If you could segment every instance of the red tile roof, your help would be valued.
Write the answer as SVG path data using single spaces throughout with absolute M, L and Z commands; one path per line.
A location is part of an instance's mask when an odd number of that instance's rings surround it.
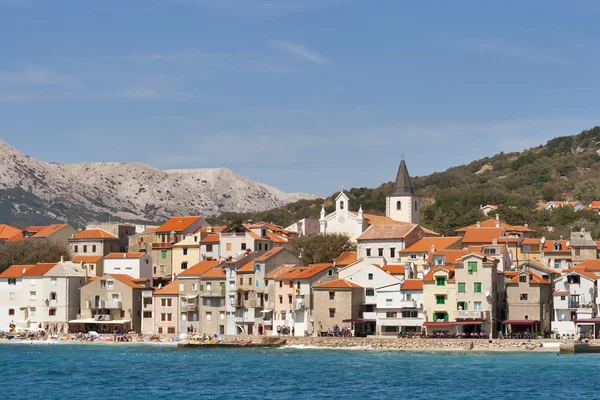
M 83 262 L 90 263 L 96 263 L 100 261 L 103 257 L 99 255 L 95 256 L 83 256 L 80 255 L 73 257 L 72 262 L 77 263 Z
M 276 247 L 264 253 L 258 257 L 257 257 L 255 261 L 261 262 L 262 261 L 266 261 L 277 254 L 283 251 L 285 249 L 282 247 Z
M 254 266 L 255 260 L 252 260 L 250 261 L 242 266 L 243 267 L 238 268 L 237 271 L 239 273 L 254 272 Z
M 70 226 L 67 224 L 55 224 L 47 226 L 45 228 L 40 230 L 35 234 L 30 237 L 35 238 L 44 238 L 48 237 L 61 230 Z
M 465 233 L 462 241 L 466 244 L 469 243 L 492 243 L 493 239 L 497 239 L 502 236 L 504 236 L 504 230 L 501 228 L 470 228 L 464 231 Z
M 444 271 L 448 273 L 448 277 L 449 281 L 453 281 L 454 279 L 454 267 L 450 266 L 435 266 L 431 268 L 427 274 L 423 279 L 423 281 L 432 282 L 434 281 L 434 273 L 438 271 Z
M 363 287 L 352 282 L 348 281 L 344 279 L 337 279 L 339 280 L 335 280 L 323 283 L 316 285 L 313 286 L 314 289 L 344 289 L 357 288 L 361 288 Z
M 16 235 L 21 234 L 22 230 L 13 227 L 9 225 L 4 224 L 0 224 L 0 239 L 8 239 Z
M 592 280 L 596 280 L 597 278 L 596 274 L 591 272 L 586 271 L 585 268 L 574 267 L 576 268 L 572 268 L 564 270 L 563 273 L 568 274 L 572 273 L 576 273 L 580 275 L 588 278 Z
M 571 249 L 570 242 L 567 240 L 546 240 L 544 244 L 543 250 L 544 252 L 561 253 L 571 253 Z M 554 250 L 554 246 L 555 242 L 559 244 L 559 250 Z M 568 243 L 569 245 L 566 244 Z
M 220 241 L 220 235 L 217 233 L 208 233 L 203 237 L 201 237 L 200 243 L 216 243 Z
M 409 223 L 402 223 L 404 224 L 388 225 L 373 225 L 368 228 L 364 233 L 357 238 L 357 241 L 370 240 L 400 239 L 402 239 L 416 227 L 417 225 Z
M 224 278 L 226 277 L 224 268 L 220 267 L 217 267 L 210 269 L 201 275 L 202 278 Z
M 178 295 L 179 293 L 178 282 L 177 278 L 162 288 L 155 291 L 153 295 Z
M 144 286 L 138 284 L 137 281 L 146 281 L 145 279 L 143 280 L 137 280 L 128 275 L 122 274 L 110 274 L 107 276 L 110 276 L 118 280 L 128 286 L 132 288 L 143 288 Z
M 346 266 L 351 264 L 357 261 L 358 255 L 358 253 L 354 251 L 343 251 L 335 260 L 335 265 L 339 267 L 340 266 Z
M 207 261 L 202 261 L 185 270 L 179 274 L 179 276 L 200 275 L 217 266 L 221 262 L 217 260 L 205 260 Z
M 567 295 L 570 293 L 567 291 L 563 291 L 557 290 L 553 292 L 553 295 Z
M 269 274 L 265 276 L 265 279 L 275 279 L 279 277 L 281 275 L 287 272 L 296 267 L 295 265 L 282 265 L 282 266 L 278 268 Z
M 105 259 L 133 259 L 142 257 L 148 253 L 140 252 L 129 252 L 127 253 L 111 253 L 105 256 Z
M 540 245 L 541 243 L 541 242 L 540 238 L 524 238 L 521 243 L 523 245 Z
M 171 231 L 179 232 L 183 231 L 199 220 L 202 217 L 198 216 L 176 216 L 178 217 L 173 217 L 169 220 L 157 228 L 155 232 L 173 232 Z
M 586 271 L 591 272 L 600 272 L 600 260 L 598 259 L 591 259 L 589 260 L 583 261 L 582 263 L 578 264 L 577 268 L 584 268 Z
M 408 253 L 427 253 L 431 251 L 432 247 L 436 250 L 443 250 L 452 245 L 460 242 L 462 238 L 459 236 L 455 237 L 425 237 L 421 239 L 412 245 L 405 249 L 400 251 L 401 254 Z
M 534 284 L 551 284 L 548 281 L 529 271 L 524 271 L 521 273 L 519 273 L 507 282 L 507 284 L 518 284 L 519 282 L 519 276 L 523 274 L 530 276 L 529 283 Z
M 333 264 L 329 263 L 321 263 L 319 264 L 311 264 L 307 267 L 302 268 L 302 270 L 298 271 L 297 275 L 291 279 L 308 279 L 328 269 L 333 267 Z M 291 271 L 299 270 L 301 268 L 296 268 Z M 288 274 L 283 274 L 286 275 Z
M 405 265 L 384 265 L 382 269 L 392 275 L 401 275 L 405 274 Z
M 422 291 L 423 289 L 423 281 L 419 279 L 406 279 L 402 285 L 400 290 L 418 290 Z
M 522 232 L 535 232 L 535 230 L 527 227 L 510 225 L 504 222 L 500 221 L 499 226 L 507 231 Z M 490 218 L 490 219 L 480 222 L 480 228 L 496 228 L 496 219 Z M 455 230 L 455 232 L 464 232 L 469 229 L 474 228 L 478 228 L 477 222 L 475 224 Z
M 58 263 L 39 263 L 29 268 L 27 268 L 26 272 L 22 275 L 25 276 L 42 276 L 52 269 Z
M 9 267 L 5 270 L 5 271 L 0 274 L 0 278 L 19 278 L 23 276 L 27 269 L 31 268 L 35 265 L 13 265 Z
M 430 264 L 433 260 L 434 256 L 444 256 L 444 264 L 453 264 L 454 262 L 468 253 L 468 250 L 464 249 L 457 249 L 455 250 L 440 250 L 433 253 L 429 253 L 428 260 Z
M 102 229 L 87 229 L 73 235 L 73 239 L 118 239 L 118 237 Z

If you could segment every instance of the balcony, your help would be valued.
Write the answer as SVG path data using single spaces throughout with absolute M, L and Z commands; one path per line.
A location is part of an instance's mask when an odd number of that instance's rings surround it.
M 152 243 L 152 248 L 155 249 L 162 249 L 171 248 L 173 244 L 174 243 L 168 242 L 164 243 Z
M 93 318 L 97 321 L 111 321 L 112 319 L 110 314 L 96 314 Z
M 210 290 L 206 290 L 206 288 L 203 290 L 202 295 L 204 297 L 223 297 L 226 295 L 226 291 L 225 287 L 220 288 L 216 287 L 218 288 L 213 288 Z
M 190 312 L 197 311 L 198 309 L 198 305 L 196 304 L 187 304 L 181 306 L 181 312 Z
M 363 312 L 362 315 L 363 315 L 362 318 L 366 320 L 376 320 L 376 312 Z
M 482 319 L 483 317 L 483 313 L 484 312 L 480 311 L 456 310 L 455 314 L 455 318 L 458 319 Z
M 401 308 L 417 308 L 417 305 L 415 300 L 402 300 L 398 302 L 398 307 Z
M 581 302 L 577 301 L 570 301 L 569 304 L 569 308 L 574 309 L 591 309 L 594 307 L 593 304 L 590 303 L 586 304 L 582 304 Z
M 122 309 L 122 302 L 118 301 L 106 301 L 100 300 L 102 301 L 88 301 L 86 302 L 87 308 L 92 309 Z

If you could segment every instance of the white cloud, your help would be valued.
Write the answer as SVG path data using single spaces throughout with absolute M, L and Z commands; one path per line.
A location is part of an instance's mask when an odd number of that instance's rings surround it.
M 73 77 L 56 73 L 46 69 L 34 68 L 28 68 L 22 71 L 14 72 L 0 71 L 0 84 L 20 84 L 43 85 L 69 85 L 74 83 L 75 81 Z
M 303 46 L 299 44 L 296 44 L 285 41 L 280 41 L 270 40 L 269 45 L 274 48 L 286 51 L 318 64 L 328 64 L 329 62 L 327 58 L 320 54 L 316 52 L 308 50 Z

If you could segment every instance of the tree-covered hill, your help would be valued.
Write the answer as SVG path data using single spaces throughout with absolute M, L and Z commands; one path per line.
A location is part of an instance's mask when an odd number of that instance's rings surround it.
M 570 230 L 585 227 L 590 230 L 600 239 L 600 217 L 591 212 L 574 212 L 569 209 L 551 212 L 539 212 L 533 211 L 540 202 L 552 200 L 565 200 L 566 193 L 571 192 L 574 200 L 578 200 L 587 206 L 591 200 L 600 200 L 600 126 L 573 136 L 558 137 L 543 145 L 519 152 L 499 154 L 426 176 L 413 178 L 412 182 L 417 194 L 422 196 L 422 224 L 445 235 L 451 235 L 456 228 L 474 223 L 485 218 L 479 211 L 479 205 L 492 204 L 501 205 L 499 212 L 502 218 L 513 224 L 528 223 L 542 234 L 552 238 L 567 234 Z M 223 224 L 239 223 L 249 219 L 267 221 L 286 226 L 301 218 L 317 218 L 323 203 L 328 212 L 333 211 L 335 194 L 327 198 L 314 200 L 302 200 L 276 209 L 254 214 L 226 213 L 210 220 L 214 223 Z M 365 212 L 380 214 L 385 211 L 385 197 L 392 192 L 392 181 L 373 189 L 355 188 L 348 191 L 351 209 L 356 210 L 361 204 Z

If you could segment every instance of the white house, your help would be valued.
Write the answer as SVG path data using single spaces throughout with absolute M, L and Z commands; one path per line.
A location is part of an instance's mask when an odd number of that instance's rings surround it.
M 551 324 L 553 332 L 563 335 L 578 335 L 584 333 L 593 328 L 594 324 L 586 324 L 583 321 L 592 319 L 595 315 L 596 287 L 597 276 L 591 272 L 567 270 L 561 277 L 556 279 L 553 295 L 554 305 L 554 319 Z
M 320 231 L 320 224 L 318 219 L 309 219 L 305 218 L 295 222 L 291 225 L 285 228 L 285 230 L 291 232 L 295 233 L 299 236 L 318 234 Z
M 135 279 L 141 279 L 145 278 L 151 280 L 153 276 L 152 258 L 148 253 L 140 252 L 132 252 L 128 253 L 111 253 L 104 257 L 104 274 L 122 274 L 127 275 Z
M 376 295 L 377 305 L 376 309 L 377 327 L 377 334 L 387 336 L 396 336 L 399 334 L 415 334 L 420 332 L 424 321 L 423 306 L 423 282 L 419 279 L 408 279 L 403 282 L 376 289 Z

